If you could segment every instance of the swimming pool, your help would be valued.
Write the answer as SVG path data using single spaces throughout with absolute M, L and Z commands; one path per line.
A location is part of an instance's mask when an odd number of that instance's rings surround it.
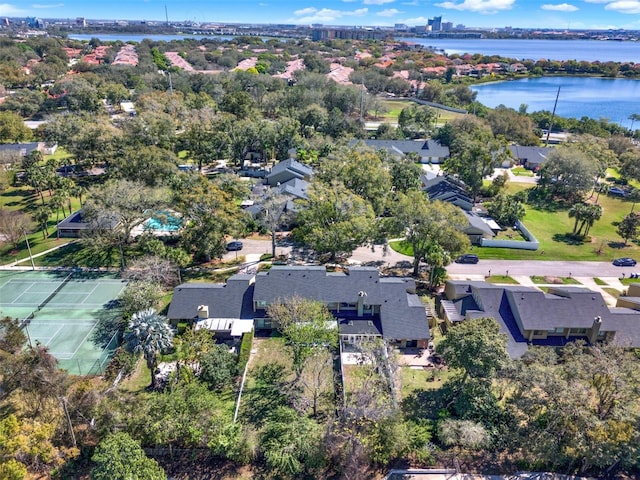
M 145 221 L 143 227 L 145 231 L 162 232 L 177 232 L 182 226 L 182 219 L 174 212 L 163 211 L 157 213 L 152 217 Z

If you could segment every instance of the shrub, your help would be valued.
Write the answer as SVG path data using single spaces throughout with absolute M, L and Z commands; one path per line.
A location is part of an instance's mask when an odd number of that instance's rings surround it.
M 251 351 L 254 333 L 252 332 L 248 332 L 243 335 L 239 354 L 238 359 L 238 371 L 243 372 L 249 359 Z

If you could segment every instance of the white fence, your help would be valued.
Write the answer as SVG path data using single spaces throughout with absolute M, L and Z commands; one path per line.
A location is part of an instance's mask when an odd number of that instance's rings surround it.
M 480 245 L 486 247 L 518 249 L 531 250 L 537 250 L 539 247 L 539 242 L 535 237 L 524 225 L 519 219 L 515 225 L 517 228 L 523 235 L 527 241 L 506 240 L 481 239 Z

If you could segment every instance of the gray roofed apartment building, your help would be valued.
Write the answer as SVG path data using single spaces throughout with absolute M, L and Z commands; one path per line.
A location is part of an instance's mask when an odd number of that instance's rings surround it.
M 253 318 L 256 330 L 275 328 L 265 311 L 270 304 L 296 297 L 320 301 L 325 304 L 337 320 L 342 340 L 352 343 L 370 337 L 381 337 L 400 346 L 426 347 L 429 339 L 429 329 L 425 307 L 415 293 L 415 282 L 411 278 L 381 277 L 376 269 L 369 267 L 353 267 L 344 272 L 328 272 L 323 266 L 273 266 L 269 271 L 260 272 L 248 281 L 246 275 L 241 278 L 248 286 L 241 292 L 237 290 L 238 275 L 231 277 L 225 286 L 199 285 L 184 284 L 177 287 L 168 314 L 169 319 L 173 321 L 196 318 L 198 305 L 209 305 L 209 316 L 240 315 Z
M 494 318 L 507 336 L 507 349 L 513 358 L 519 357 L 526 352 L 528 345 L 562 346 L 568 342 L 580 339 L 592 343 L 600 341 L 612 341 L 622 345 L 640 347 L 640 311 L 623 307 L 609 308 L 600 293 L 581 287 L 558 286 L 550 288 L 547 293 L 533 287 L 496 285 L 481 281 L 448 281 L 438 309 L 449 322 L 454 323 L 474 318 L 487 317 Z

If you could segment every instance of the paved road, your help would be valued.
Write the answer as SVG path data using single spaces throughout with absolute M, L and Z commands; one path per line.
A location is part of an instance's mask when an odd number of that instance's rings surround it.
M 627 277 L 630 273 L 640 273 L 640 267 L 615 267 L 609 260 L 601 262 L 524 260 L 519 261 L 503 260 L 488 260 L 482 259 L 477 265 L 451 263 L 447 268 L 450 275 L 489 275 L 489 271 L 494 275 L 516 275 L 523 276 L 542 275 L 564 277 L 622 277 L 623 272 Z M 399 262 L 411 262 L 412 258 L 398 253 L 388 248 L 386 254 L 381 245 L 373 247 L 362 247 L 355 250 L 350 260 L 353 263 L 373 264 L 393 266 Z M 271 244 L 269 240 L 243 239 L 244 249 L 237 253 L 239 255 L 271 253 Z M 277 254 L 291 253 L 291 246 L 279 246 L 275 249 Z M 232 259 L 236 257 L 236 252 L 228 252 L 224 255 L 224 259 Z
M 520 275 L 530 276 L 535 275 L 542 275 L 562 277 L 576 276 L 589 277 L 622 277 L 622 273 L 628 275 L 632 272 L 640 272 L 640 267 L 615 267 L 609 262 L 559 261 L 540 261 L 522 260 L 518 261 L 498 260 L 481 260 L 477 265 L 467 265 L 453 264 L 447 267 L 447 271 L 451 274 L 468 274 L 489 275 L 489 271 L 495 275 Z

